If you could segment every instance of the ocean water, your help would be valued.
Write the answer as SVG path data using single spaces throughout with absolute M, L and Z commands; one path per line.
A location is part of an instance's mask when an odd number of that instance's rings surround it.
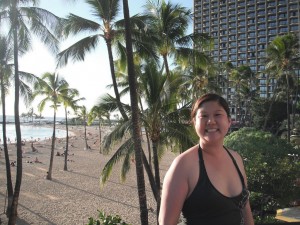
M 35 125 L 21 125 L 21 130 L 22 140 L 31 141 L 37 141 L 47 139 L 52 137 L 53 129 L 51 128 Z M 15 126 L 14 124 L 7 124 L 6 127 L 6 133 L 8 141 L 14 143 L 16 139 Z M 66 130 L 56 129 L 56 135 L 54 135 L 58 138 L 62 138 L 66 136 Z M 2 129 L 2 125 L 0 123 L 0 137 L 2 143 L 3 134 Z

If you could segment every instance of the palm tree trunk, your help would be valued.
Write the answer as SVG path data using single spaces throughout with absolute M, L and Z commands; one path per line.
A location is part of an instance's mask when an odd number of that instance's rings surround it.
M 289 85 L 290 87 L 289 83 L 289 79 L 288 74 L 289 73 L 285 72 L 286 73 L 287 87 L 287 141 L 290 142 L 290 109 L 289 111 L 290 98 L 289 93 L 290 91 L 289 88 L 290 90 Z
M 113 82 L 113 86 L 116 99 L 118 108 L 124 120 L 128 121 L 128 117 L 121 103 L 120 99 L 120 95 L 118 90 L 118 86 L 116 80 L 114 65 L 113 55 L 112 53 L 111 40 L 107 39 L 106 40 L 107 47 L 109 58 L 110 67 L 111 73 L 111 77 Z
M 86 126 L 86 119 L 84 116 L 84 122 L 83 120 L 84 124 L 84 133 L 85 145 L 85 149 L 88 150 L 89 148 L 87 141 L 87 137 Z
M 68 153 L 69 137 L 68 134 L 68 125 L 67 108 L 65 108 L 65 114 L 66 130 L 66 145 L 64 155 L 65 153 L 64 162 L 64 171 L 67 171 L 68 169 L 67 167 Z
M 10 161 L 9 157 L 7 144 L 6 127 L 6 107 L 5 96 L 4 77 L 4 73 L 2 73 L 1 78 L 1 91 L 2 111 L 2 129 L 3 137 L 2 135 L 3 141 L 3 145 L 5 157 L 6 167 L 7 187 L 8 199 L 8 203 L 6 211 L 6 215 L 9 216 L 10 211 L 11 213 L 11 209 L 13 198 L 13 189 L 11 173 Z
M 271 102 L 269 108 L 269 109 L 265 118 L 263 129 L 265 132 L 266 130 L 267 124 L 271 111 L 273 104 L 275 100 L 277 87 L 277 81 L 274 88 L 274 90 Z
M 139 109 L 138 104 L 137 87 L 134 67 L 132 46 L 131 31 L 128 3 L 127 0 L 123 0 L 123 8 L 125 24 L 126 46 L 127 53 L 128 73 L 128 78 L 130 93 L 131 106 L 132 114 L 133 133 L 135 156 L 137 181 L 137 183 L 139 200 L 141 225 L 148 225 L 148 217 L 147 202 L 145 186 L 144 174 L 142 156 L 142 149 L 140 135 L 141 130 L 140 126 Z
M 103 152 L 102 151 L 101 146 L 102 142 L 102 138 L 101 125 L 101 116 L 97 117 L 99 118 L 99 128 L 98 126 L 99 130 L 99 153 Z
M 160 209 L 160 189 L 161 191 L 160 179 L 159 164 L 158 160 L 157 141 L 152 141 L 153 156 L 154 166 L 155 176 L 155 180 L 157 192 L 157 198 L 156 196 L 157 204 L 157 217 Z
M 18 57 L 18 37 L 17 28 L 18 30 L 17 17 L 16 2 L 14 2 L 14 5 L 12 10 L 13 12 L 13 26 L 14 24 L 13 30 L 14 52 L 14 56 L 15 78 L 15 96 L 14 111 L 15 127 L 16 131 L 17 147 L 17 159 L 16 180 L 15 187 L 10 215 L 8 224 L 10 225 L 14 225 L 16 224 L 17 212 L 18 203 L 20 192 L 22 180 L 22 156 L 21 133 L 20 125 L 19 112 L 19 80 Z
M 168 62 L 167 55 L 163 55 L 163 59 L 166 71 L 167 76 L 169 79 L 170 75 L 169 65 Z
M 150 165 L 150 163 L 148 163 L 147 158 L 144 152 L 145 151 L 142 151 L 142 155 L 143 163 L 145 170 L 148 176 L 149 181 L 151 188 L 152 191 L 155 199 L 157 202 L 157 197 L 158 195 L 156 185 L 155 179 L 152 171 Z
M 150 171 L 152 172 L 152 160 L 151 151 L 150 142 L 149 133 L 147 128 L 145 125 L 144 130 L 145 128 L 145 132 L 147 143 L 148 155 L 149 161 L 149 165 L 148 163 Z M 139 99 L 139 103 L 141 108 L 141 111 L 145 111 L 143 110 L 143 106 L 142 102 L 141 97 L 137 98 Z
M 49 169 L 47 174 L 46 179 L 51 180 L 52 180 L 52 170 L 53 166 L 54 152 L 55 144 L 56 134 L 55 136 L 56 130 L 56 109 L 54 109 L 54 113 L 53 130 L 52 138 L 51 151 L 50 160 Z

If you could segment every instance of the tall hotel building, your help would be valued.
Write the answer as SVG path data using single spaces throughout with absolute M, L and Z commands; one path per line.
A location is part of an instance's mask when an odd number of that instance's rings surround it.
M 222 62 L 231 62 L 234 66 L 249 65 L 255 73 L 264 71 L 264 64 L 265 52 L 268 44 L 278 35 L 282 35 L 289 32 L 293 32 L 300 36 L 300 0 L 194 0 L 194 32 L 198 33 L 206 33 L 215 39 L 214 49 L 211 53 L 215 61 Z M 266 75 L 261 73 L 259 85 L 259 96 L 266 97 L 272 94 L 272 86 L 266 88 Z M 228 94 L 234 92 L 233 88 L 232 90 L 223 90 Z M 270 89 L 270 93 L 266 92 Z

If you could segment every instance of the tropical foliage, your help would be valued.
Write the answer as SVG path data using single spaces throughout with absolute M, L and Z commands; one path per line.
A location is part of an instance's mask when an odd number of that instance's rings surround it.
M 119 215 L 108 215 L 101 211 L 97 211 L 99 212 L 98 217 L 100 219 L 95 219 L 92 217 L 89 218 L 89 221 L 87 225 L 130 225 L 123 221 Z
M 271 133 L 265 132 L 251 128 L 243 128 L 238 131 L 231 133 L 225 140 L 225 146 L 226 146 L 239 152 L 244 159 L 245 167 L 247 173 L 249 189 L 253 192 L 252 197 L 250 198 L 252 209 L 257 218 L 258 219 L 269 213 L 275 214 L 276 209 L 288 207 L 293 200 L 295 200 L 300 193 L 300 187 L 295 186 L 295 182 L 300 176 L 300 159 L 298 155 L 298 150 L 293 148 L 293 146 L 285 141 L 272 135 Z

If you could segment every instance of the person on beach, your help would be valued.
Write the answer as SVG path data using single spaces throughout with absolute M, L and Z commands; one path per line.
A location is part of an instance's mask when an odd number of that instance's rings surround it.
M 204 95 L 196 100 L 192 108 L 191 115 L 192 122 L 199 139 L 199 143 L 184 152 L 175 158 L 165 176 L 163 184 L 160 210 L 159 215 L 159 225 L 177 225 L 181 211 L 186 225 L 254 225 L 253 218 L 249 202 L 249 192 L 247 188 L 247 181 L 242 158 L 237 152 L 226 148 L 223 144 L 224 138 L 228 131 L 231 124 L 230 111 L 226 100 L 219 95 L 210 93 Z

